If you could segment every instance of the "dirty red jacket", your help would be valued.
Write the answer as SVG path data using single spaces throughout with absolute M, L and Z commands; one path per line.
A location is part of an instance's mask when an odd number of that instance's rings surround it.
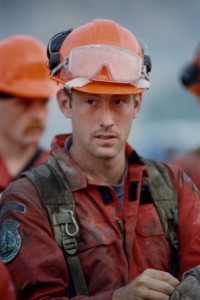
M 5 300 L 16 300 L 15 289 L 14 290 L 14 285 L 11 279 L 11 277 L 5 265 L 0 261 L 0 299 Z
M 108 184 L 83 172 L 63 149 L 63 143 L 67 136 L 60 136 L 52 143 L 52 155 L 60 159 L 63 170 L 75 198 L 77 219 L 80 229 L 80 235 L 78 239 L 78 253 L 84 272 L 90 295 L 89 300 L 110 300 L 114 290 L 127 284 L 147 268 L 153 268 L 168 271 L 170 249 L 158 215 L 143 181 L 143 177 L 148 175 L 146 169 L 137 153 L 127 144 L 126 149 L 128 160 L 128 170 L 124 183 L 124 206 L 121 212 L 118 199 L 113 188 Z M 69 281 L 68 270 L 62 252 L 54 239 L 51 227 L 48 220 L 47 214 L 39 198 L 36 190 L 27 178 L 20 178 L 9 186 L 2 196 L 1 203 L 0 228 L 2 237 L 6 240 L 5 229 L 10 230 L 16 241 L 12 248 L 2 249 L 11 260 L 7 265 L 12 274 L 18 295 L 18 300 L 48 300 L 52 299 L 67 300 L 66 292 Z M 179 251 L 180 259 L 179 277 L 190 268 L 200 264 L 200 197 L 191 180 L 184 176 L 182 172 L 176 168 L 169 165 L 165 166 L 177 190 L 179 202 L 179 228 L 178 233 L 180 245 Z M 72 299 L 80 300 L 89 299 L 85 296 L 77 296 Z M 120 229 L 123 222 L 123 234 Z M 6 247 L 5 240 L 3 244 Z
M 15 179 L 12 176 L 9 172 L 3 160 L 0 155 L 0 193 L 6 188 L 11 181 Z M 33 156 L 23 169 L 22 172 L 30 168 L 31 167 L 36 166 L 46 160 L 49 154 L 49 151 L 38 148 Z
M 200 148 L 198 148 L 193 151 L 187 153 L 174 157 L 172 161 L 170 162 L 176 165 L 185 171 L 191 178 L 200 190 Z

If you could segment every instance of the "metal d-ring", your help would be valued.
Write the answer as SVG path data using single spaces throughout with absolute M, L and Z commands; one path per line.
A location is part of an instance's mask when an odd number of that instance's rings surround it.
M 75 228 L 74 232 L 70 232 L 69 229 L 69 223 L 66 223 L 65 226 L 65 230 L 66 234 L 72 237 L 77 235 L 77 234 L 79 230 L 79 229 L 78 225 L 74 216 L 74 213 L 70 210 L 65 210 L 65 212 L 70 214 L 71 216 L 71 222 L 74 226 Z

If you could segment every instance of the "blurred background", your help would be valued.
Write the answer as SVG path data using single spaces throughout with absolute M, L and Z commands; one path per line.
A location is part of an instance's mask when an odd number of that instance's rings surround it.
M 51 37 L 58 32 L 81 25 L 96 18 L 105 18 L 112 19 L 131 30 L 135 35 L 145 41 L 152 61 L 151 84 L 150 90 L 144 94 L 142 108 L 138 117 L 134 122 L 129 141 L 141 155 L 164 160 L 168 160 L 175 154 L 184 152 L 199 145 L 200 141 L 199 131 L 200 127 L 200 107 L 196 101 L 181 85 L 179 78 L 180 71 L 186 63 L 192 59 L 197 46 L 200 42 L 200 0 L 91 0 L 0 0 L 0 40 L 12 34 L 30 34 L 47 44 Z M 43 145 L 49 146 L 53 136 L 58 133 L 63 133 L 71 130 L 70 121 L 63 117 L 57 106 L 56 99 L 51 99 L 50 112 L 47 130 L 42 139 Z

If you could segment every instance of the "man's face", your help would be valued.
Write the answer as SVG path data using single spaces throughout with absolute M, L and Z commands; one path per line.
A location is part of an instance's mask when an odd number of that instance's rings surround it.
M 95 95 L 77 92 L 72 93 L 71 109 L 70 107 L 66 116 L 72 118 L 73 136 L 73 147 L 76 147 L 76 151 L 85 157 L 90 156 L 103 159 L 110 159 L 122 154 L 124 155 L 124 147 L 131 129 L 132 121 L 138 111 L 140 106 L 141 98 L 137 97 L 137 101 L 133 95 Z
M 45 129 L 48 113 L 48 99 L 37 99 L 29 100 L 21 98 L 14 97 L 4 100 L 0 100 L 0 136 L 12 143 L 18 144 L 20 146 L 26 146 L 32 144 L 38 144 Z

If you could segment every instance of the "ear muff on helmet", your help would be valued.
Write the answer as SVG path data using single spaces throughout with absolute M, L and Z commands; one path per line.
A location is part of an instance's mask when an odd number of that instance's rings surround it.
M 146 43 L 141 39 L 138 38 L 138 40 L 140 44 L 142 51 L 144 59 L 144 64 L 146 67 L 147 75 L 150 71 L 151 73 L 152 67 L 151 58 L 150 58 L 147 47 Z
M 187 88 L 188 88 L 192 85 L 197 84 L 199 81 L 200 83 L 200 67 L 199 67 L 195 65 L 187 65 L 182 71 L 180 75 L 180 79 L 182 84 Z
M 48 67 L 50 70 L 51 71 L 57 67 L 60 63 L 60 53 L 59 51 L 63 42 L 68 35 L 73 31 L 72 27 L 71 29 L 58 33 L 52 37 L 47 46 L 47 55 L 49 59 L 48 66 Z
M 144 65 L 145 65 L 147 69 L 147 73 L 151 72 L 152 66 L 151 59 L 149 55 L 145 55 L 144 53 Z

